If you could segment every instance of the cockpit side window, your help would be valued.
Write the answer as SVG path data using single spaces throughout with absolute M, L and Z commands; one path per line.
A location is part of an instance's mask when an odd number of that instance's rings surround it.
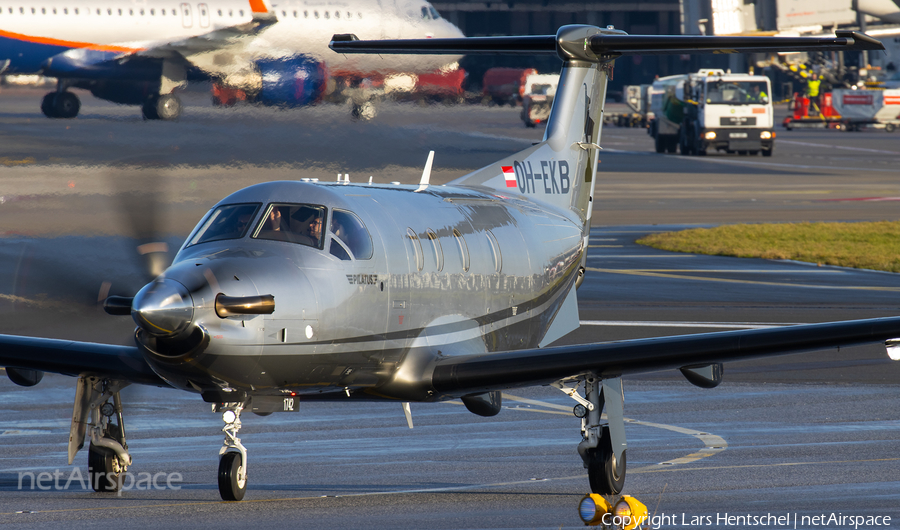
M 295 204 L 273 203 L 268 206 L 265 214 L 253 234 L 253 238 L 297 243 L 321 249 L 323 245 L 322 229 L 326 214 L 326 208 L 323 206 L 307 204 Z
M 224 205 L 217 208 L 212 212 L 190 241 L 187 246 L 213 241 L 242 238 L 247 232 L 251 222 L 261 205 L 257 203 L 243 204 Z
M 373 255 L 373 246 L 371 237 L 362 221 L 354 214 L 348 211 L 335 209 L 333 212 L 330 231 L 333 237 L 341 241 L 357 260 L 371 259 Z M 340 253 L 344 249 L 331 245 L 332 253 L 342 259 L 346 259 Z

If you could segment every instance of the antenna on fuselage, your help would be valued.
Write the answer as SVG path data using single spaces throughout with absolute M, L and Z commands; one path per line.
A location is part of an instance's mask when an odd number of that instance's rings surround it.
M 420 181 L 420 185 L 417 191 L 420 191 L 424 189 L 429 185 L 433 162 L 435 152 L 432 149 L 429 153 Z

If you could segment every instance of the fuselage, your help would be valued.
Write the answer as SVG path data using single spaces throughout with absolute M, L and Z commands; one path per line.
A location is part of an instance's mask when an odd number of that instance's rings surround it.
M 227 386 L 254 395 L 361 393 L 373 398 L 438 399 L 425 384 L 431 363 L 442 356 L 537 347 L 573 284 L 584 248 L 580 224 L 565 215 L 526 200 L 463 188 L 398 186 L 394 187 L 296 182 L 275 182 L 249 187 L 222 200 L 188 239 L 163 278 L 180 283 L 190 295 L 193 311 L 188 329 L 178 339 L 156 338 L 139 329 L 138 341 L 154 369 L 176 387 L 202 392 Z M 321 239 L 314 245 L 302 237 L 274 236 L 266 222 L 272 209 L 281 207 L 298 233 L 307 233 L 303 211 L 320 211 L 325 221 Z M 214 302 L 219 294 L 238 297 L 274 295 L 275 311 L 268 315 L 217 316 Z M 234 211 L 233 205 L 240 205 L 244 217 L 252 210 L 244 235 L 200 243 L 223 212 Z M 337 224 L 355 216 L 364 231 L 341 237 Z
M 86 53 L 100 53 L 109 59 L 142 51 L 230 27 L 251 22 L 253 16 L 246 0 L 214 0 L 206 2 L 180 2 L 168 0 L 148 0 L 141 2 L 117 2 L 109 0 L 66 1 L 2 0 L 0 4 L 0 68 L 7 61 L 5 73 L 42 73 L 51 57 L 69 50 L 82 50 Z M 279 21 L 230 51 L 249 58 L 283 58 L 303 54 L 325 63 L 335 73 L 348 72 L 359 75 L 389 71 L 430 72 L 447 64 L 447 57 L 392 57 L 387 62 L 335 54 L 326 48 L 331 36 L 337 33 L 353 33 L 367 39 L 402 38 L 457 37 L 462 35 L 454 25 L 441 18 L 428 2 L 413 0 L 349 0 L 327 3 L 299 1 L 280 2 L 272 11 Z

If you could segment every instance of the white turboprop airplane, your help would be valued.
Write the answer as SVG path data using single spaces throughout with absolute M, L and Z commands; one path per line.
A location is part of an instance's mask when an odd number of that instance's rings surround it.
M 302 0 L 285 0 L 272 7 L 258 0 L 205 0 L 198 3 L 182 0 L 151 0 L 136 2 L 109 0 L 0 0 L 0 74 L 40 74 L 58 79 L 57 90 L 46 95 L 40 107 L 50 118 L 74 118 L 80 110 L 79 98 L 68 88 L 86 88 L 96 97 L 122 104 L 141 105 L 145 119 L 176 119 L 182 110 L 174 91 L 192 80 L 211 80 L 221 87 L 243 92 L 254 102 L 270 105 L 297 106 L 315 103 L 323 94 L 329 74 L 355 78 L 382 77 L 393 72 L 426 73 L 453 65 L 457 58 L 393 56 L 386 64 L 380 60 L 377 73 L 368 66 L 372 62 L 331 52 L 326 45 L 335 32 L 352 32 L 370 39 L 462 37 L 460 29 L 442 18 L 426 0 L 341 0 L 325 3 Z

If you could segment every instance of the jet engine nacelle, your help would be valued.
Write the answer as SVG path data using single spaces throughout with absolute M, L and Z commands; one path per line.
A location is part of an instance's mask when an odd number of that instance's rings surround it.
M 295 56 L 290 58 L 278 59 L 263 59 L 256 63 L 261 76 L 261 87 L 256 99 L 260 103 L 267 105 L 292 107 L 310 105 L 319 101 L 324 93 L 328 78 L 326 69 L 324 64 L 306 56 Z

